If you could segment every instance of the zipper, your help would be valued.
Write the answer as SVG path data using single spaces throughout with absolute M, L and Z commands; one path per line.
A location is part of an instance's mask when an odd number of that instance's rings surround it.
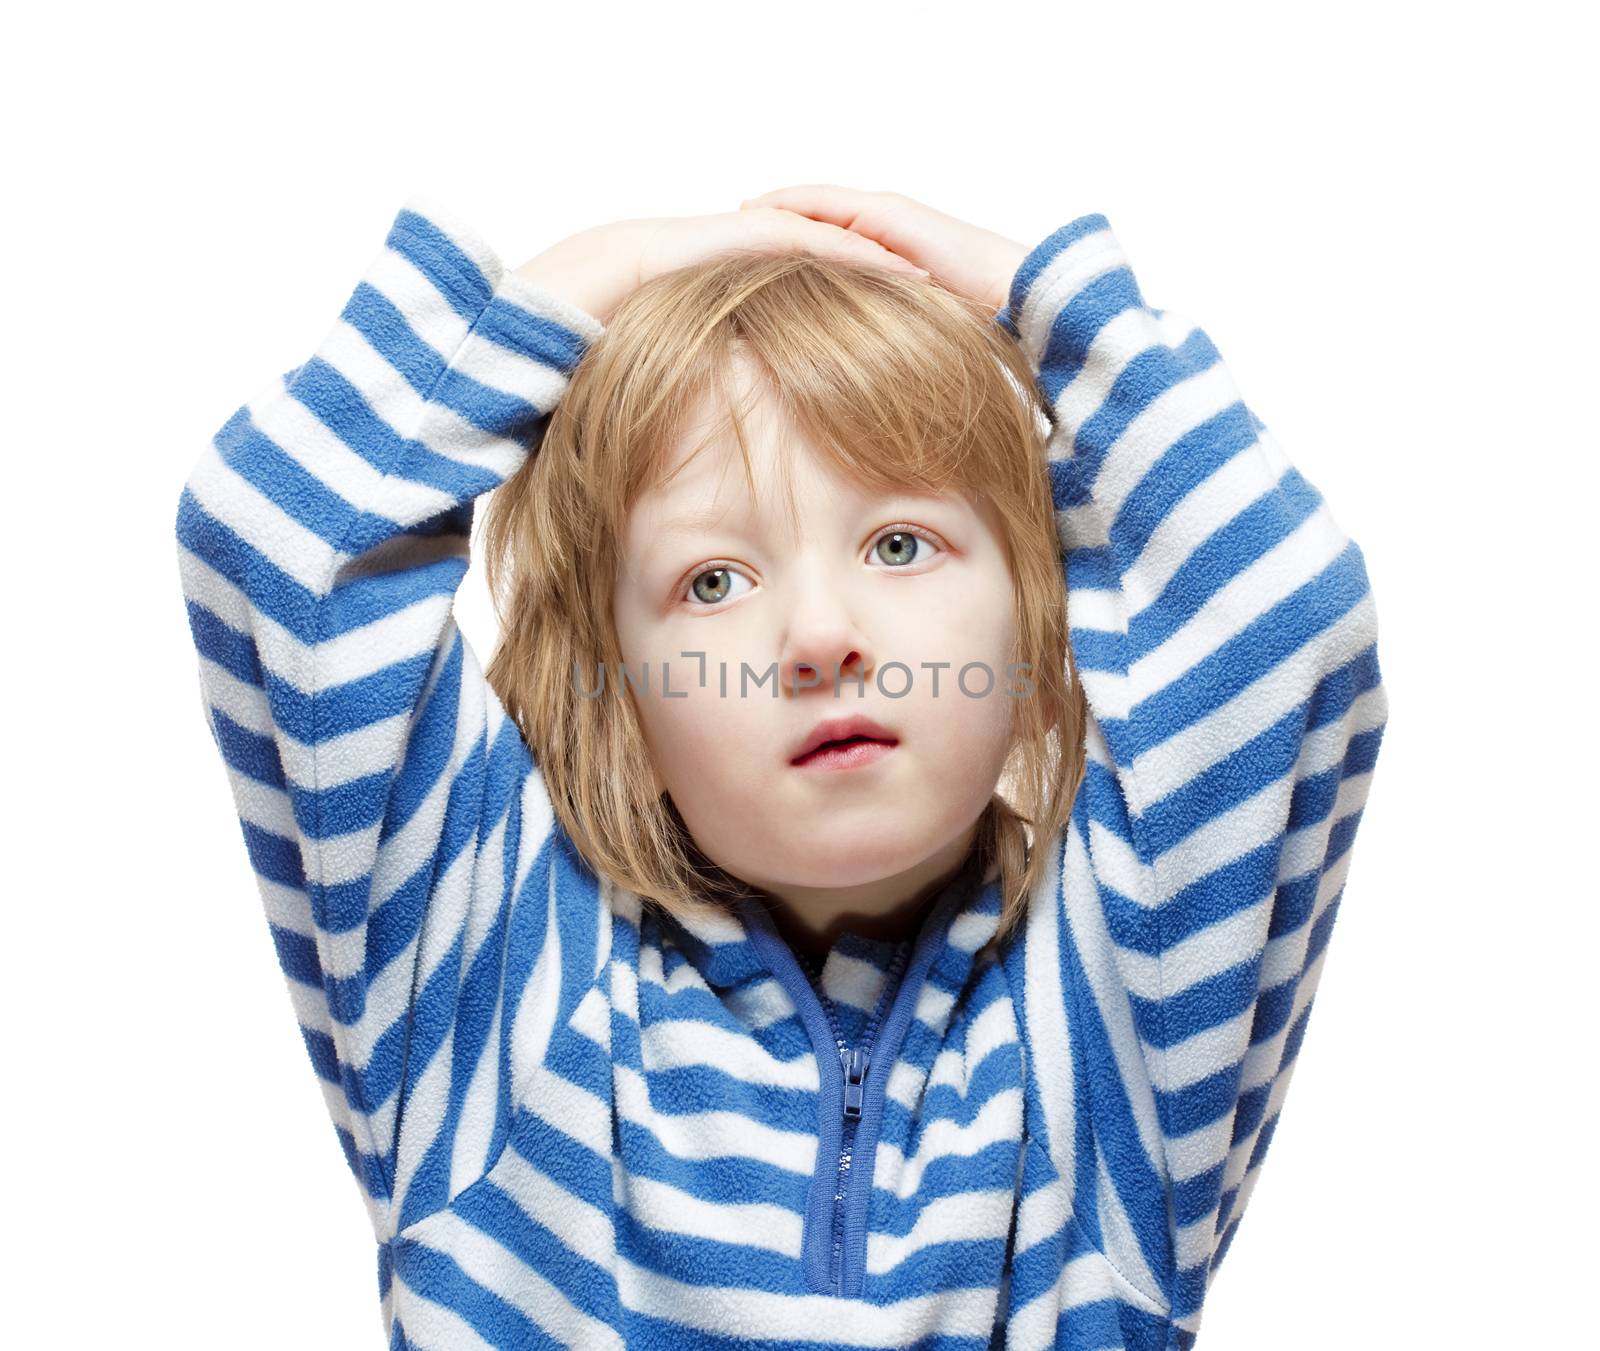
M 763 902 L 751 895 L 737 905 L 751 941 L 797 1005 L 821 1064 L 827 1038 L 834 1041 L 841 1076 L 837 1080 L 822 1079 L 823 1099 L 838 1102 L 840 1130 L 839 1155 L 834 1168 L 835 1188 L 828 1215 L 831 1220 L 831 1250 L 813 1255 L 811 1229 L 807 1229 L 808 1263 L 815 1262 L 813 1289 L 850 1298 L 859 1298 L 865 1282 L 864 1252 L 871 1169 L 860 1167 L 856 1146 L 858 1138 L 870 1164 L 882 1126 L 884 1087 L 880 1082 L 898 1058 L 929 970 L 944 945 L 951 919 L 969 896 L 973 878 L 969 867 L 936 899 L 913 941 L 900 944 L 860 1047 L 850 1048 L 841 1035 L 832 1005 L 809 974 L 810 963 L 781 937 Z M 814 1201 L 809 1218 L 821 1219 Z
M 871 1051 L 880 1025 L 904 970 L 910 945 L 902 942 L 896 950 L 876 1006 L 869 1020 L 860 1046 L 850 1047 L 840 1031 L 833 1003 L 821 988 L 821 973 L 812 956 L 806 953 L 802 958 L 838 1049 L 842 1076 L 841 1140 L 832 1205 L 832 1249 L 828 1281 L 836 1293 L 842 1289 L 845 1206 L 854 1159 L 855 1132 L 863 1110 L 867 1074 L 871 1066 Z

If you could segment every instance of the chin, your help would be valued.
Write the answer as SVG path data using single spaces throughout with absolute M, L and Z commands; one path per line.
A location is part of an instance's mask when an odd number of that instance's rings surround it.
M 747 837 L 741 843 L 740 853 L 749 858 L 752 869 L 774 882 L 811 889 L 844 888 L 868 885 L 904 873 L 921 863 L 940 847 L 935 836 L 897 837 L 879 825 L 835 831 L 821 830 L 798 846 L 790 834 L 770 849 L 752 848 L 753 841 Z

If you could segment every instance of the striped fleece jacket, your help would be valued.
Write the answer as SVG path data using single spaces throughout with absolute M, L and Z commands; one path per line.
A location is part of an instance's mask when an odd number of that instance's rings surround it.
M 1047 450 L 1075 657 L 1089 709 L 1086 777 L 1021 926 L 998 948 L 999 878 L 969 865 L 935 897 L 916 936 L 898 945 L 846 932 L 809 972 L 761 911 L 738 905 L 686 925 L 593 873 L 553 816 L 537 765 L 452 618 L 475 502 L 524 462 L 601 323 L 510 271 L 471 227 L 426 197 L 411 197 L 316 353 L 243 404 L 214 435 L 180 492 L 175 533 L 205 718 L 223 762 L 294 1013 L 375 1233 L 383 1328 L 390 1348 L 667 1347 L 1186 1348 L 1267 1153 L 1310 1012 L 1388 712 L 1364 557 L 1250 410 L 1204 331 L 1147 304 L 1103 215 L 1076 218 L 1032 247 L 995 319 L 1026 351 L 1052 414 Z

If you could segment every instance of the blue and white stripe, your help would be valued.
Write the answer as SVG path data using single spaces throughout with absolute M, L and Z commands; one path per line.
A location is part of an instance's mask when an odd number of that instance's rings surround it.
M 206 716 L 223 759 L 296 1016 L 378 1241 L 380 1290 L 392 1347 L 675 1344 L 1185 1348 L 1270 1142 L 1300 1044 L 1387 713 L 1362 556 L 1242 401 L 1204 333 L 1146 305 L 1103 216 L 1074 220 L 1031 251 L 998 318 L 1030 357 L 1053 414 L 1049 448 L 1075 655 L 1091 711 L 1086 780 L 1023 926 L 1003 951 L 976 956 L 999 921 L 996 877 L 957 879 L 935 905 L 903 981 L 890 982 L 892 946 L 844 935 L 820 979 L 848 1040 L 886 998 L 854 1138 L 861 1185 L 835 1206 L 841 1063 L 815 990 L 771 928 L 748 908 L 690 921 L 669 918 L 595 876 L 554 821 L 538 769 L 451 618 L 475 500 L 522 464 L 600 323 L 508 271 L 472 230 L 430 201 L 412 198 L 316 355 L 246 403 L 219 431 L 182 491 L 176 528 Z M 829 1274 L 830 1238 L 842 1238 L 842 1273 Z
M 1360 552 L 1245 404 L 1204 332 L 1146 304 L 1104 216 L 1077 219 L 1037 246 L 1018 272 L 1001 321 L 1029 355 L 1051 408 L 1050 468 L 1066 561 L 1072 648 L 1092 712 L 1088 773 L 1064 844 L 1061 929 L 1036 906 L 1029 927 L 1062 962 L 1038 1015 L 1054 1036 L 1078 1011 L 1076 1064 L 1089 1063 L 1092 1081 L 1121 1084 L 1101 1100 L 1088 1133 L 1104 1163 L 1096 1180 L 1064 1141 L 1054 1146 L 1063 1173 L 1095 1187 L 1104 1228 L 1099 1247 L 1130 1283 L 1173 1317 L 1180 1345 L 1192 1338 L 1211 1273 L 1231 1238 L 1276 1123 L 1310 1007 L 1388 709 L 1377 661 L 1375 611 Z M 1068 1085 L 1054 1084 L 1046 1111 L 1065 1135 L 1084 1138 Z

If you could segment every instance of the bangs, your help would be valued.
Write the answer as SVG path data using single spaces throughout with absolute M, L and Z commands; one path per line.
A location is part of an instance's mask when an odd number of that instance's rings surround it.
M 791 452 L 800 440 L 839 476 L 866 489 L 1018 502 L 1032 498 L 1042 430 L 1049 426 L 1015 344 L 981 304 L 872 265 L 795 254 L 767 255 L 735 251 L 642 288 L 619 310 L 603 343 L 616 336 L 623 350 L 610 353 L 616 384 L 592 408 L 595 430 L 589 487 L 613 540 L 621 539 L 630 509 L 709 447 L 736 446 L 749 493 L 756 494 L 748 422 L 759 403 L 778 420 L 769 429 Z M 780 455 L 781 490 L 792 507 L 791 458 Z

